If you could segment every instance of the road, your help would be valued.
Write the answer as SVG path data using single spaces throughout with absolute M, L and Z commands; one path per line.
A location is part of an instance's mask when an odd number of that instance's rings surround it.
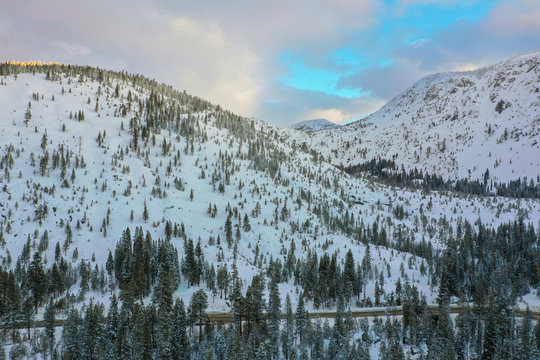
M 358 309 L 351 311 L 353 318 L 393 316 L 403 316 L 403 310 L 401 306 L 393 306 L 395 307 L 381 308 L 368 308 Z M 215 324 L 230 324 L 233 320 L 233 315 L 228 312 L 209 312 L 208 315 L 210 321 Z M 334 318 L 336 314 L 336 311 L 314 311 L 309 313 L 311 319 L 327 319 Z M 450 314 L 457 314 L 465 310 L 465 306 L 452 304 L 450 307 Z M 540 320 L 540 309 L 534 309 L 530 310 L 532 319 Z M 438 314 L 438 305 L 428 305 L 429 310 L 434 314 Z M 43 320 L 38 320 L 33 323 L 33 328 L 37 328 L 44 327 Z M 526 310 L 521 308 L 516 311 L 516 316 L 521 317 L 525 317 Z M 55 322 L 55 327 L 60 327 L 64 325 L 64 320 L 58 318 Z M 26 324 L 21 323 L 19 328 L 25 328 Z M 472 311 L 472 306 L 468 308 Z

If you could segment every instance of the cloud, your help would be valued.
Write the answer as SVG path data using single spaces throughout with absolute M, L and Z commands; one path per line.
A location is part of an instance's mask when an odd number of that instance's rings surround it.
M 306 117 L 306 119 L 317 119 L 322 118 L 334 123 L 339 123 L 344 122 L 350 120 L 354 118 L 356 114 L 346 113 L 339 109 L 333 108 L 331 109 L 316 109 L 310 112 Z
M 398 0 L 390 4 L 376 0 L 316 0 L 232 1 L 210 0 L 203 2 L 183 0 L 160 0 L 153 2 L 138 0 L 97 1 L 71 0 L 4 1 L 0 15 L 0 55 L 4 59 L 38 60 L 85 64 L 143 74 L 207 99 L 240 114 L 285 124 L 320 115 L 337 121 L 371 112 L 422 76 L 430 72 L 469 68 L 489 63 L 520 52 L 531 51 L 531 44 L 537 44 L 540 37 L 540 5 L 534 0 L 511 0 L 494 7 L 476 6 L 480 1 L 469 1 L 468 12 L 480 11 L 481 17 L 468 13 L 466 20 L 458 21 L 460 8 L 454 0 Z M 292 76 L 290 65 L 280 62 L 280 55 L 289 51 L 302 60 L 302 66 L 309 70 L 293 82 L 279 81 Z M 441 28 L 434 19 L 416 11 L 422 7 L 441 6 L 453 11 L 445 20 Z M 317 74 L 332 86 L 315 85 Z M 304 90 L 294 88 L 299 82 L 305 83 Z M 392 10 L 403 9 L 400 15 Z
M 31 0 L 18 2 L 9 2 L 0 16 L 0 22 L 18 28 L 17 39 L 3 39 L 2 55 L 8 58 L 38 58 L 46 60 L 111 67 L 125 66 L 127 71 L 145 74 L 208 99 L 243 115 L 253 115 L 264 100 L 261 94 L 277 86 L 274 79 L 283 73 L 283 68 L 274 59 L 286 48 L 303 49 L 313 54 L 327 52 L 331 46 L 346 40 L 345 33 L 368 27 L 373 20 L 369 13 L 377 6 L 376 0 L 340 0 L 330 3 L 324 0 L 291 2 L 283 0 L 256 2 L 245 0 L 226 2 L 215 0 L 204 2 L 162 0 L 153 3 L 123 0 L 112 2 L 98 0 L 94 2 L 53 0 L 48 1 Z
M 429 39 L 423 37 L 420 41 L 408 42 L 404 41 L 386 50 L 382 49 L 392 61 L 391 65 L 384 67 L 374 64 L 367 68 L 360 69 L 354 73 L 342 77 L 337 85 L 341 87 L 370 89 L 372 97 L 389 100 L 422 77 L 433 72 L 460 71 L 470 70 L 491 64 L 516 54 L 537 50 L 533 46 L 539 47 L 540 31 L 540 15 L 540 2 L 528 0 L 521 0 L 502 4 L 492 10 L 484 19 L 474 22 L 463 20 L 457 21 L 450 27 L 444 27 L 432 34 Z
M 370 97 L 366 97 L 362 96 L 351 99 L 333 94 L 329 94 L 319 91 L 297 89 L 292 87 L 283 86 L 272 90 L 274 91 L 267 96 L 273 100 L 261 104 L 258 110 L 261 118 L 276 124 L 289 125 L 299 121 L 317 118 L 326 118 L 331 121 L 340 122 L 354 119 L 358 119 L 375 111 L 383 105 L 386 101 Z M 295 114 L 294 118 L 290 114 Z
M 358 87 L 365 89 L 369 89 L 371 97 L 375 98 L 388 100 L 400 93 L 421 77 L 426 74 L 418 69 L 418 61 L 405 58 L 394 58 L 393 63 L 386 66 L 372 67 L 358 72 L 349 76 L 342 77 L 339 82 L 338 86 L 353 88 Z

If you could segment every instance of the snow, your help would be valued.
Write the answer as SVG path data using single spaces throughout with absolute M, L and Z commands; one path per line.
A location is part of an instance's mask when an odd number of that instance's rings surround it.
M 492 181 L 505 182 L 525 177 L 536 179 L 540 171 L 540 51 L 513 57 L 497 64 L 472 71 L 440 73 L 427 76 L 419 80 L 372 115 L 344 126 L 307 134 L 301 133 L 291 135 L 298 144 L 305 143 L 311 148 L 321 152 L 327 160 L 337 165 L 354 165 L 378 158 L 394 159 L 399 166 L 404 165 L 407 170 L 417 168 L 447 179 L 480 179 L 488 168 Z
M 226 205 L 237 206 L 242 216 L 260 203 L 263 212 L 256 218 L 250 217 L 252 231 L 244 232 L 238 246 L 237 266 L 245 288 L 260 270 L 253 261 L 256 245 L 263 256 L 283 259 L 293 240 L 296 246 L 295 257 L 304 258 L 309 247 L 319 254 L 337 252 L 342 263 L 348 248 L 352 250 L 355 261 L 361 261 L 366 251 L 365 245 L 350 236 L 327 229 L 306 202 L 295 203 L 300 190 L 308 191 L 320 201 L 329 204 L 332 213 L 342 214 L 346 211 L 367 225 L 377 221 L 391 236 L 399 228 L 409 232 L 417 242 L 424 238 L 438 248 L 444 247 L 440 235 L 415 224 L 415 217 L 422 211 L 429 225 L 444 216 L 455 230 L 458 221 L 480 219 L 491 226 L 515 220 L 519 213 L 526 214 L 526 221 L 538 226 L 540 218 L 540 201 L 530 199 L 520 200 L 489 197 L 459 196 L 434 192 L 428 195 L 422 192 L 382 186 L 367 179 L 351 177 L 326 161 L 315 161 L 312 155 L 290 145 L 292 139 L 309 142 L 309 147 L 319 150 L 335 164 L 358 161 L 356 154 L 362 148 L 370 148 L 370 155 L 398 153 L 398 160 L 409 161 L 416 146 L 442 141 L 433 134 L 449 134 L 446 153 L 455 154 L 447 159 L 434 150 L 432 159 L 417 164 L 450 176 L 463 176 L 469 167 L 479 166 L 471 174 L 475 176 L 485 171 L 488 148 L 492 159 L 503 159 L 501 165 L 492 172 L 500 180 L 535 174 L 540 166 L 536 147 L 528 145 L 539 136 L 522 136 L 518 142 L 510 140 L 499 146 L 494 140 L 505 126 L 528 134 L 538 128 L 537 94 L 511 95 L 539 72 L 518 71 L 513 82 L 500 87 L 497 98 L 509 99 L 513 107 L 492 118 L 497 133 L 491 137 L 480 136 L 487 113 L 495 108 L 487 102 L 488 89 L 473 97 L 480 105 L 464 109 L 478 112 L 475 122 L 461 121 L 455 123 L 442 120 L 444 114 L 432 119 L 439 125 L 426 132 L 420 131 L 432 109 L 416 99 L 433 87 L 445 89 L 459 78 L 474 79 L 478 90 L 489 85 L 499 67 L 463 74 L 441 74 L 423 79 L 368 119 L 348 126 L 308 134 L 252 120 L 263 138 L 275 139 L 273 151 L 283 151 L 287 158 L 280 166 L 281 177 L 289 181 L 287 185 L 253 169 L 249 161 L 233 157 L 234 171 L 224 193 L 215 190 L 210 181 L 212 173 L 220 167 L 219 153 L 247 153 L 247 144 L 240 142 L 226 130 L 216 127 L 211 114 L 197 113 L 199 130 L 207 133 L 208 141 L 196 142 L 194 154 L 185 151 L 186 139 L 164 129 L 156 137 L 156 146 L 148 143 L 149 157 L 135 155 L 134 151 L 119 155 L 130 143 L 129 119 L 136 115 L 134 108 L 124 117 L 115 113 L 124 104 L 128 90 L 136 97 L 146 98 L 149 91 L 120 82 L 122 98 L 113 97 L 115 82 L 102 86 L 98 114 L 94 109 L 99 83 L 63 76 L 60 81 L 47 81 L 42 73 L 3 77 L 4 86 L 0 86 L 0 155 L 5 156 L 11 144 L 14 163 L 9 179 L 2 173 L 0 186 L 7 186 L 0 194 L 1 213 L 7 246 L 0 250 L 0 259 L 6 265 L 8 250 L 14 263 L 29 236 L 36 242 L 45 229 L 49 230 L 50 245 L 44 256 L 48 263 L 53 261 L 56 242 L 64 243 L 65 231 L 60 222 L 71 223 L 75 240 L 67 252 L 67 259 L 77 247 L 80 255 L 75 264 L 84 259 L 101 267 L 126 227 L 142 226 L 156 239 L 164 237 L 164 225 L 167 220 L 185 224 L 187 237 L 197 241 L 200 237 L 206 261 L 215 266 L 233 266 L 233 251 L 226 246 L 224 230 Z M 400 269 L 402 262 L 407 279 L 433 304 L 438 293 L 428 277 L 420 275 L 419 268 L 422 260 L 410 254 L 378 246 L 371 246 L 372 265 L 385 273 L 385 291 L 392 291 L 398 278 L 403 279 Z M 83 157 L 87 168 L 76 170 L 76 180 L 70 188 L 61 188 L 60 169 L 50 169 L 47 176 L 40 176 L 38 165 L 31 166 L 31 153 L 39 165 L 40 145 L 44 132 L 48 138 L 48 149 L 50 153 L 61 144 Z M 165 140 L 172 143 L 171 154 L 181 153 L 180 166 L 173 166 L 172 174 L 166 175 L 166 167 L 173 156 L 162 156 L 160 144 Z M 279 285 L 283 300 L 289 293 L 294 307 L 302 290 L 291 282 Z M 281 208 L 286 197 L 291 214 L 288 221 L 272 222 L 276 203 Z M 191 296 L 199 287 L 188 288 L 184 279 L 174 294 L 188 304 Z M 226 300 L 209 294 L 209 311 L 228 311 Z M 34 218 L 36 204 L 47 202 L 49 214 L 40 226 Z M 289 223 L 296 220 L 301 224 L 309 219 L 312 225 L 307 231 L 292 233 Z M 409 215 L 401 220 L 394 218 L 391 207 L 401 204 Z M 110 293 L 87 293 L 87 299 L 107 303 Z M 151 195 L 158 178 L 168 197 L 160 198 Z M 100 228 L 109 208 L 111 221 L 105 237 Z M 44 193 L 36 200 L 37 188 L 57 187 L 54 195 Z M 69 112 L 85 112 L 85 121 L 69 120 Z M 27 128 L 22 120 L 30 101 L 32 117 Z M 214 219 L 206 214 L 209 203 L 217 205 L 218 213 Z M 181 238 L 173 238 L 173 243 L 182 256 L 185 243 Z M 173 181 L 175 175 L 183 180 L 185 191 L 176 190 Z M 145 200 L 148 206 L 150 218 L 146 224 L 141 217 Z M 538 60 L 538 53 L 511 61 L 526 62 Z M 472 139 L 466 140 L 451 139 L 456 130 Z M 367 284 L 367 295 L 373 299 L 375 280 Z M 95 142 L 99 133 L 106 134 L 102 147 Z M 457 92 L 473 96 L 472 87 L 467 87 Z M 87 220 L 79 231 L 75 224 L 86 215 Z M 221 245 L 209 243 L 210 236 L 221 239 Z M 453 104 L 466 98 L 454 99 L 448 95 L 445 99 Z M 122 195 L 130 182 L 132 187 L 130 196 Z M 348 151 L 343 148 L 346 141 L 354 143 Z M 40 101 L 33 100 L 32 93 L 39 93 Z M 405 115 L 396 117 L 400 105 Z M 446 167 L 455 160 L 457 165 L 450 170 Z M 134 213 L 134 222 L 129 221 L 131 209 Z M 203 121 L 204 115 L 211 117 L 207 124 Z M 193 201 L 188 197 L 192 188 L 194 193 Z M 482 71 L 492 77 L 479 77 Z M 218 262 L 218 254 L 224 254 L 224 259 Z M 308 310 L 313 310 L 313 303 L 307 303 Z M 12 230 L 6 233 L 8 221 Z M 413 119 L 413 114 L 424 114 Z M 122 172 L 129 165 L 129 172 Z

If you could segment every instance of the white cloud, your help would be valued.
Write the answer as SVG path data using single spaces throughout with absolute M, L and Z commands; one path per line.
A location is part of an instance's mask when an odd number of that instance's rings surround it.
M 306 119 L 316 119 L 323 118 L 334 123 L 340 123 L 354 118 L 354 114 L 349 113 L 345 113 L 339 109 L 331 108 L 333 109 L 317 109 L 310 112 L 306 115 Z
M 383 4 L 376 0 L 316 0 L 232 1 L 210 0 L 203 2 L 184 0 L 160 0 L 153 2 L 138 0 L 96 1 L 74 0 L 26 0 L 3 2 L 0 17 L 0 56 L 5 59 L 42 60 L 94 65 L 106 68 L 123 69 L 151 77 L 212 101 L 243 115 L 254 116 L 280 123 L 289 123 L 311 117 L 324 117 L 337 121 L 369 112 L 426 72 L 468 68 L 488 62 L 511 51 L 518 51 L 531 42 L 512 37 L 538 33 L 540 10 L 536 0 L 514 0 L 497 8 L 479 25 L 461 25 L 436 35 L 428 42 L 424 41 L 403 49 L 390 49 L 384 56 L 392 59 L 393 65 L 382 69 L 375 69 L 373 74 L 354 74 L 341 81 L 370 85 L 361 87 L 372 95 L 352 99 L 306 91 L 295 91 L 281 87 L 275 80 L 285 75 L 286 68 L 275 59 L 284 51 L 292 51 L 324 68 L 330 51 L 350 45 L 357 46 L 366 57 L 385 49 L 385 39 L 374 40 L 370 30 L 377 27 L 377 14 Z M 427 3 L 431 0 L 403 0 L 397 3 L 405 6 L 413 2 Z M 270 104 L 267 99 L 276 99 L 276 103 Z M 438 0 L 449 3 L 454 0 Z

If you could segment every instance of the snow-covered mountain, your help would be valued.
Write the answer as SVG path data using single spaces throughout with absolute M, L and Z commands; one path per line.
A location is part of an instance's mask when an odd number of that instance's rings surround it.
M 408 169 L 416 168 L 451 179 L 481 178 L 488 169 L 492 180 L 505 182 L 523 177 L 534 178 L 540 174 L 540 50 L 510 58 L 497 64 L 472 71 L 442 73 L 426 76 L 389 102 L 378 111 L 368 117 L 348 125 L 311 134 L 306 141 L 311 147 L 320 151 L 334 164 L 348 166 L 362 163 L 378 158 L 392 160 Z
M 306 132 L 312 132 L 329 129 L 339 127 L 339 125 L 331 122 L 325 119 L 314 119 L 312 120 L 307 120 L 296 123 L 290 126 L 293 129 L 300 130 Z
M 338 135 L 352 138 L 365 122 L 342 128 L 311 133 L 267 124 L 262 121 L 243 118 L 203 100 L 139 76 L 75 66 L 19 66 L 0 63 L 0 248 L 1 280 L 11 279 L 23 299 L 35 301 L 37 319 L 42 319 L 47 299 L 55 300 L 58 318 L 66 319 L 69 309 L 102 302 L 107 310 L 112 294 L 121 300 L 137 292 L 137 306 L 159 307 L 155 292 L 171 290 L 171 300 L 181 299 L 188 305 L 195 293 L 208 295 L 208 312 L 242 311 L 246 322 L 254 302 L 262 304 L 257 310 L 266 311 L 272 281 L 276 283 L 281 300 L 289 295 L 295 307 L 303 300 L 308 311 L 323 308 L 335 310 L 339 297 L 345 297 L 350 307 L 395 306 L 403 299 L 415 299 L 416 303 L 435 304 L 445 275 L 454 270 L 451 259 L 460 258 L 460 267 L 449 293 L 455 303 L 457 290 L 472 298 L 472 284 L 485 283 L 485 272 L 511 273 L 521 300 L 534 307 L 539 302 L 533 285 L 538 248 L 534 228 L 540 220 L 540 200 L 533 198 L 484 197 L 451 192 L 430 192 L 384 185 L 369 178 L 351 176 L 328 161 L 339 163 L 330 150 L 316 151 L 324 133 L 337 143 Z M 44 297 L 36 298 L 25 277 L 41 266 L 46 274 Z M 502 246 L 488 246 L 501 236 L 503 245 L 520 247 L 521 254 Z M 454 250 L 459 249 L 464 254 L 445 251 L 452 240 Z M 377 358 L 377 342 L 367 345 Z M 513 104 L 507 110 L 518 108 L 513 97 L 503 95 Z M 469 249 L 464 247 L 479 238 L 483 240 Z M 234 301 L 245 306 L 233 310 Z

